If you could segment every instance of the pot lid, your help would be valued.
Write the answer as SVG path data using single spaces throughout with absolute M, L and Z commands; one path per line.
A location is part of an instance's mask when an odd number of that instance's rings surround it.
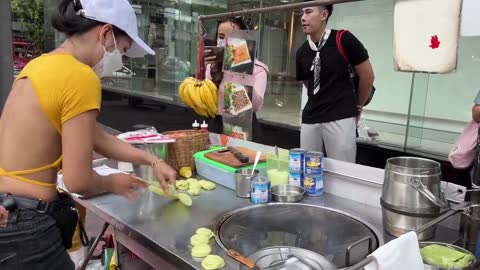
M 294 247 L 279 246 L 275 247 L 271 247 L 260 250 L 248 257 L 264 270 L 335 270 L 338 268 L 324 257 L 311 251 L 305 249 Z M 242 265 L 240 269 L 249 269 Z
M 221 218 L 216 228 L 216 240 L 223 249 L 233 249 L 248 256 L 266 248 L 282 246 L 293 247 L 309 250 L 324 257 L 338 267 L 342 268 L 360 261 L 370 253 L 368 249 L 375 250 L 383 240 L 370 225 L 346 213 L 333 209 L 312 205 L 292 203 L 273 203 L 261 205 L 254 205 L 235 210 Z M 347 250 L 349 246 L 352 246 L 348 255 Z M 347 263 L 347 256 L 350 262 Z

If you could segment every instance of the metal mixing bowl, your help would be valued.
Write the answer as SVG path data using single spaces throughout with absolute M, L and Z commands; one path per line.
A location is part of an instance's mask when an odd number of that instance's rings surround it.
M 283 202 L 296 202 L 302 200 L 305 192 L 304 188 L 298 186 L 286 184 L 282 184 L 271 187 L 272 200 L 274 201 Z
M 437 242 L 428 242 L 424 241 L 426 242 L 419 242 L 419 247 L 422 248 L 426 246 L 434 244 L 444 246 L 458 251 L 463 253 L 468 254 L 473 258 L 473 260 L 471 264 L 465 267 L 461 268 L 449 268 L 447 269 L 456 270 L 472 270 L 477 269 L 478 264 L 477 263 L 474 254 L 473 254 L 467 250 L 457 246 L 445 243 Z M 443 268 L 426 264 L 424 262 L 425 270 L 448 270 L 445 268 Z

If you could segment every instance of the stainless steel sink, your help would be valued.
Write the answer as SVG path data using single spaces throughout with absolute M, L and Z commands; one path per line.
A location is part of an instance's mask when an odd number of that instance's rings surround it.
M 277 246 L 284 246 L 297 247 L 310 250 L 323 256 L 332 262 L 339 268 L 344 268 L 356 263 L 383 244 L 383 239 L 380 233 L 364 221 L 347 213 L 333 209 L 312 205 L 293 203 L 271 203 L 260 205 L 253 205 L 232 211 L 221 217 L 215 228 L 216 241 L 224 250 L 233 249 L 246 256 L 253 258 L 252 254 L 262 249 Z

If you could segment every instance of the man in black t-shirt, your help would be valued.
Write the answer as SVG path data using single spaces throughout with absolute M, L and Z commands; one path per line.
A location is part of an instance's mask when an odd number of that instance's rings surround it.
M 296 74 L 297 80 L 302 81 L 307 89 L 308 99 L 302 114 L 301 139 L 301 147 L 307 150 L 324 152 L 330 158 L 351 162 L 355 162 L 356 154 L 356 130 L 357 120 L 369 96 L 373 84 L 374 76 L 367 51 L 359 40 L 349 32 L 345 32 L 341 39 L 341 43 L 351 64 L 359 77 L 358 92 L 354 91 L 348 70 L 347 63 L 338 49 L 336 42 L 337 30 L 327 29 L 327 22 L 333 11 L 332 5 L 309 7 L 303 9 L 301 19 L 303 32 L 307 35 L 307 40 L 296 52 Z

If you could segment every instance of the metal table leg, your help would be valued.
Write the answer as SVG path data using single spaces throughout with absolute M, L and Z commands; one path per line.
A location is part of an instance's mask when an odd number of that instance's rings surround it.
M 105 222 L 100 233 L 97 236 L 87 255 L 82 264 L 80 268 L 80 270 L 85 270 L 88 263 L 91 259 L 96 248 L 98 244 L 103 237 L 109 225 L 109 223 Z

